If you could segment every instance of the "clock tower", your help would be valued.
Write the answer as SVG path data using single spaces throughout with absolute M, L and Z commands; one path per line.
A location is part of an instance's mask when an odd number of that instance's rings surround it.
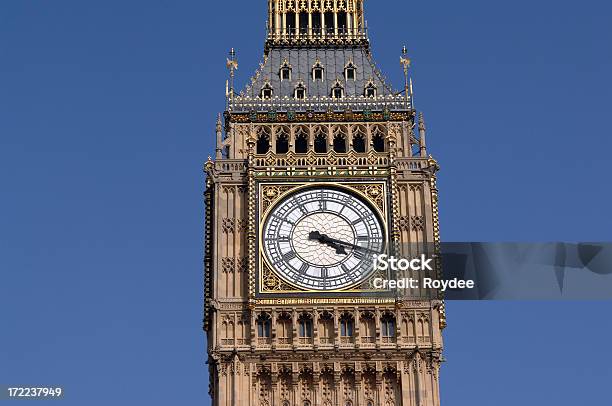
M 228 59 L 227 109 L 216 123 L 216 156 L 205 163 L 206 181 L 205 300 L 204 328 L 207 335 L 212 405 L 220 406 L 438 406 L 442 340 L 441 331 L 445 325 L 444 303 L 436 292 L 418 288 L 390 290 L 375 281 L 423 276 L 411 271 L 382 270 L 373 266 L 373 257 L 379 253 L 405 259 L 440 250 L 436 180 L 437 162 L 427 154 L 425 122 L 414 108 L 408 58 L 405 48 L 401 60 L 406 78 L 403 89 L 395 90 L 379 71 L 372 58 L 364 16 L 363 0 L 268 0 L 268 30 L 262 62 L 244 90 L 236 91 L 233 84 L 238 63 L 233 49 Z M 440 266 L 437 262 L 430 276 L 440 276 Z

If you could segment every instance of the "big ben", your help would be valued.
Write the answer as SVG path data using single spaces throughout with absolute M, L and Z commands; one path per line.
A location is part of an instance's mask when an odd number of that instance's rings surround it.
M 414 109 L 409 60 L 405 49 L 400 59 L 406 78 L 401 90 L 391 87 L 373 60 L 366 28 L 363 0 L 269 0 L 267 30 L 263 61 L 244 89 L 235 89 L 233 82 L 238 63 L 232 50 L 228 59 L 227 110 L 217 121 L 215 158 L 206 161 L 206 211 L 204 328 L 207 337 L 212 405 L 222 406 L 438 406 L 442 339 L 441 331 L 445 326 L 444 303 L 436 292 L 416 289 L 393 290 L 377 286 L 373 281 L 413 276 L 412 271 L 398 272 L 373 266 L 372 257 L 383 255 L 409 258 L 424 252 L 439 252 L 438 195 L 436 184 L 437 163 L 427 152 L 424 117 Z M 439 274 L 441 266 L 437 261 L 432 273 Z

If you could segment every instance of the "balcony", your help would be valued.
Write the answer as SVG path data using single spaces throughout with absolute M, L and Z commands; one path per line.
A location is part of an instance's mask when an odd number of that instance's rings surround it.
M 278 345 L 283 346 L 289 346 L 291 345 L 293 340 L 290 338 L 285 337 L 283 338 L 279 338 L 277 339 Z
M 409 97 L 407 100 L 403 94 L 398 95 L 382 95 L 374 97 L 367 97 L 360 95 L 355 96 L 351 95 L 340 98 L 335 98 L 327 96 L 319 96 L 307 97 L 303 99 L 285 98 L 274 96 L 268 99 L 263 99 L 257 96 L 241 95 L 236 95 L 232 97 L 228 107 L 229 113 L 258 113 L 293 112 L 294 114 L 305 113 L 308 111 L 321 112 L 345 112 L 348 110 L 356 112 L 408 111 L 412 110 L 412 102 Z
M 416 337 L 412 336 L 409 337 L 405 336 L 403 337 L 402 338 L 402 342 L 410 344 L 415 344 L 416 342 Z
M 271 339 L 269 338 L 261 338 L 261 337 L 257 339 L 257 343 L 260 345 L 271 345 Z
M 325 29 L 319 26 L 301 27 L 299 28 L 287 26 L 278 30 L 269 30 L 267 37 L 266 47 L 270 47 L 287 45 L 317 45 L 321 46 L 325 45 L 342 44 L 368 45 L 367 30 L 355 29 L 350 29 L 343 27 L 339 27 L 336 29 L 332 27 Z
M 340 337 L 340 344 L 345 345 L 353 344 L 355 341 L 354 337 Z
M 302 345 L 312 345 L 313 343 L 313 338 L 311 337 L 300 337 L 298 340 L 299 344 Z
M 382 343 L 385 344 L 391 344 L 396 343 L 396 337 L 392 336 L 394 337 L 382 337 Z

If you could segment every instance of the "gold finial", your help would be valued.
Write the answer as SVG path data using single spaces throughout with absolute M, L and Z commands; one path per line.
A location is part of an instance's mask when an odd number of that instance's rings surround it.
M 406 72 L 406 74 L 408 69 L 411 65 L 411 60 L 408 56 L 407 47 L 405 46 L 404 45 L 402 51 L 402 55 L 400 58 L 400 64 L 403 65 Z
M 236 59 L 235 58 L 236 54 L 234 48 L 231 48 L 231 49 L 229 53 L 229 58 L 226 59 L 226 65 L 229 70 L 233 73 L 233 71 L 238 69 L 238 63 Z
M 411 60 L 408 56 L 407 47 L 404 45 L 402 49 L 402 56 L 400 56 L 400 63 L 403 67 L 405 79 L 405 87 L 404 91 L 405 93 L 406 105 L 408 105 L 409 97 L 412 102 L 412 106 L 414 109 L 414 98 L 412 90 L 412 80 L 409 76 L 409 69 L 411 66 Z
M 238 63 L 235 57 L 236 55 L 234 48 L 231 48 L 229 54 L 229 58 L 226 59 L 226 66 L 230 72 L 230 77 L 229 84 L 226 83 L 226 97 L 233 98 L 234 94 L 234 73 L 238 68 Z

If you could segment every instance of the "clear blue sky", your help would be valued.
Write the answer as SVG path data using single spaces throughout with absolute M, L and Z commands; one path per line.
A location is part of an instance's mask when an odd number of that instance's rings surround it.
M 240 64 L 238 83 L 245 83 L 262 57 L 266 1 L 45 1 L 2 1 L 0 11 L 0 384 L 61 384 L 67 389 L 66 405 L 208 405 L 204 337 L 201 331 L 202 305 L 203 161 L 213 152 L 215 115 L 224 108 L 225 57 L 229 47 L 236 47 Z M 389 0 L 368 2 L 367 11 L 375 58 L 388 77 L 401 86 L 400 49 L 406 43 L 413 58 L 417 107 L 426 113 L 430 151 L 441 163 L 440 185 L 443 239 L 450 241 L 587 241 L 610 240 L 611 173 L 612 27 L 612 6 L 607 1 L 482 1 L 422 2 Z M 479 303 L 450 303 L 442 387 L 443 405 L 485 406 L 608 404 L 612 365 L 610 303 Z

